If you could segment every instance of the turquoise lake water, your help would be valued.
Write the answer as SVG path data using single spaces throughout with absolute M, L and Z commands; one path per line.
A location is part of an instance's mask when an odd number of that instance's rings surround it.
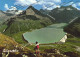
M 31 32 L 27 32 L 23 34 L 24 38 L 30 43 L 35 43 L 37 41 L 40 43 L 44 44 L 49 43 L 54 43 L 59 41 L 64 37 L 65 33 L 63 30 L 63 27 L 67 25 L 66 23 L 60 23 L 58 24 L 54 24 L 44 28 L 40 29 L 34 30 Z

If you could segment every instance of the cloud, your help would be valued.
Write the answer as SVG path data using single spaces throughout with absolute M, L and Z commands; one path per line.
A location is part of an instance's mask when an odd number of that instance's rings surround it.
M 39 3 L 42 4 L 53 3 L 61 3 L 61 0 L 40 0 Z
M 67 5 L 71 5 L 75 2 L 71 2 L 65 5 L 69 6 Z
M 60 5 L 62 2 L 62 0 L 16 0 L 14 4 L 15 5 L 24 6 L 28 6 L 33 4 L 34 5 L 40 5 L 44 8 L 42 9 L 50 9 L 48 10 L 56 8 L 57 6 L 58 8 L 62 5 Z M 74 4 L 74 0 L 73 2 L 68 3 L 64 6 L 68 6 L 71 5 L 76 8 L 78 9 L 80 8 L 76 6 L 80 6 L 80 3 L 78 3 Z M 38 1 L 38 2 L 37 3 L 37 1 Z M 52 7 L 49 7 L 50 6 Z M 7 7 L 7 9 L 8 9 L 8 8 Z
M 46 9 L 47 8 L 44 4 L 43 7 L 43 9 Z
M 17 8 L 13 6 L 12 6 L 9 8 L 8 4 L 5 4 L 4 6 L 6 10 L 17 10 Z
M 47 10 L 51 10 L 56 8 L 60 8 L 62 6 L 58 5 L 55 4 L 54 6 L 47 8 Z
M 52 9 L 57 7 L 61 7 L 59 5 L 61 2 L 61 0 L 38 0 L 38 3 L 37 0 L 16 0 L 16 3 L 15 1 L 14 5 L 27 6 L 31 5 L 32 4 L 37 5 L 41 5 L 43 8 L 44 9 L 45 9 L 50 6 L 52 7 L 48 8 L 48 9 Z M 54 5 L 52 6 L 50 5 Z M 34 3 L 35 3 L 36 4 L 34 4 Z
M 79 3 L 77 4 L 73 4 L 72 6 L 78 9 L 79 11 L 80 9 L 78 6 L 80 6 Z
M 80 9 L 80 2 L 73 4 L 72 6 L 78 9 L 79 11 Z
M 80 2 L 76 3 L 75 2 L 71 2 L 65 5 L 67 6 L 72 5 L 73 7 L 79 10 L 80 10 L 79 6 L 80 8 Z
M 80 3 L 78 3 L 78 6 L 80 6 Z
M 51 6 L 49 5 L 49 6 L 45 6 L 45 5 L 43 5 L 43 9 L 51 10 L 55 8 L 59 8 L 62 7 L 60 5 L 53 4 Z M 49 6 L 50 6 L 50 7 Z
M 42 5 L 47 4 L 60 3 L 61 3 L 61 0 L 38 0 L 39 2 L 37 4 L 37 0 L 15 0 L 17 1 L 13 4 L 16 5 L 22 5 L 20 6 L 30 5 L 35 3 L 37 5 L 38 4 Z
M 71 5 L 76 8 L 78 6 L 75 4 Z
M 32 4 L 38 2 L 35 0 L 15 0 L 17 1 L 13 4 L 15 5 L 19 5 L 23 6 Z
M 57 1 L 54 0 L 50 1 L 52 0 L 47 1 L 49 0 L 45 1 L 44 6 L 43 4 L 43 9 L 51 10 L 58 7 L 59 9 L 60 7 L 59 3 L 61 3 L 61 0 L 57 0 Z
M 9 10 L 8 4 L 5 4 L 4 7 L 5 9 Z
M 45 2 L 52 2 L 57 3 L 61 3 L 61 0 L 42 0 Z
M 17 8 L 13 6 L 10 6 L 12 7 L 8 10 L 17 10 Z
M 54 2 L 61 3 L 61 0 L 53 0 Z

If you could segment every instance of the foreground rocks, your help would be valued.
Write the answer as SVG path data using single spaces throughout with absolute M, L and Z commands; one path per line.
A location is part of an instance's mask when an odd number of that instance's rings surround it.
M 39 55 L 37 55 L 33 52 L 23 53 L 18 54 L 10 53 L 7 57 L 80 57 L 78 53 L 76 52 L 66 52 L 62 54 L 59 50 L 55 49 L 45 49 L 42 53 L 41 51 Z M 4 53 L 4 55 L 2 54 L 0 54 L 0 57 L 6 57 L 6 55 L 9 53 Z
M 80 57 L 80 55 L 76 52 L 65 52 L 64 54 L 70 57 Z
M 44 50 L 45 54 L 43 54 L 43 57 L 69 57 L 65 55 L 60 53 L 60 51 L 56 49 L 46 49 Z

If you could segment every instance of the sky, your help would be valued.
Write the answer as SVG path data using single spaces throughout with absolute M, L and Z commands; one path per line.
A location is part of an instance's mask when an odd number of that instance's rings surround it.
M 42 9 L 46 9 L 51 10 L 58 7 L 59 8 L 62 6 L 67 6 L 71 5 L 79 10 L 80 10 L 80 0 L 0 0 L 0 10 L 6 11 L 7 10 L 14 10 L 12 9 L 17 10 L 24 10 L 29 6 L 31 5 L 35 7 L 34 8 L 38 9 L 38 10 Z

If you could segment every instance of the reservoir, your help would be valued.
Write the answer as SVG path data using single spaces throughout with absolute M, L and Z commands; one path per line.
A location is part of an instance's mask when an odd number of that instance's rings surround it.
M 28 41 L 30 43 L 35 43 L 36 41 L 42 44 L 51 43 L 59 42 L 65 35 L 66 34 L 63 30 L 63 27 L 67 25 L 66 23 L 57 23 L 59 24 L 54 24 L 46 27 L 44 28 L 39 29 L 31 31 L 32 32 L 27 32 L 23 34 L 24 39 Z

